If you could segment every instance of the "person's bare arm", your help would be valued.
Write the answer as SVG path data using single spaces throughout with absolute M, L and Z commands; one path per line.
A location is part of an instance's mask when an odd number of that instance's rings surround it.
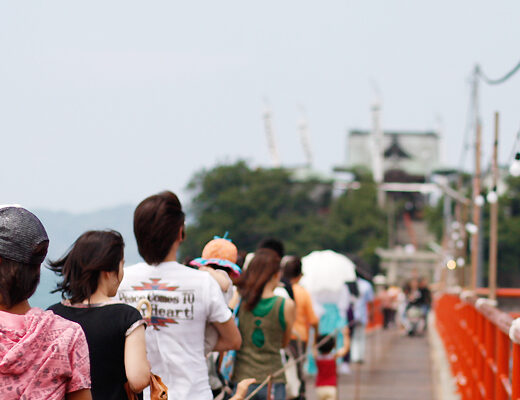
M 238 290 L 234 290 L 233 295 L 228 305 L 228 307 L 234 310 L 239 304 L 240 300 L 240 297 L 238 293 Z
M 319 332 L 319 320 L 315 313 L 310 294 L 305 290 L 305 304 L 304 302 L 305 308 L 305 314 L 307 323 L 314 331 L 314 343 L 317 343 L 317 339 Z
M 232 283 L 225 271 L 221 270 L 216 270 L 210 267 L 204 266 L 199 268 L 199 270 L 208 272 L 217 282 L 222 292 L 227 292 L 232 284 Z
M 286 347 L 289 343 L 292 332 L 292 328 L 296 317 L 296 309 L 294 301 L 291 299 L 285 299 L 284 312 L 284 316 L 286 324 L 286 331 L 285 329 L 282 345 L 282 347 Z
M 68 400 L 92 400 L 91 392 L 90 389 L 82 389 L 77 391 L 71 392 L 66 394 L 65 399 Z
M 317 324 L 312 324 L 311 327 L 314 331 L 314 343 L 317 343 L 317 339 L 319 334 L 319 323 L 315 323 Z
M 315 360 L 316 359 L 318 358 L 317 341 L 318 340 L 315 340 L 315 344 L 312 345 L 312 354 Z
M 350 339 L 349 330 L 348 326 L 345 326 L 342 333 L 343 339 L 343 347 L 337 351 L 335 358 L 341 358 L 345 356 L 348 352 L 350 348 Z
M 231 318 L 227 321 L 223 323 L 212 322 L 213 326 L 217 329 L 219 336 L 218 340 L 213 350 L 214 351 L 218 352 L 218 351 L 237 350 L 241 347 L 242 339 L 238 328 L 235 323 L 233 318 Z
M 146 355 L 145 332 L 145 326 L 141 325 L 133 331 L 130 335 L 126 337 L 124 351 L 124 360 L 126 376 L 131 390 L 136 393 L 140 393 L 145 388 L 149 385 L 150 377 L 150 365 Z

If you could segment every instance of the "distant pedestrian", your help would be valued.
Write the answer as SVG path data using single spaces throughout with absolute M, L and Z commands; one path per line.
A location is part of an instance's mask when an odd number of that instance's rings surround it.
M 309 338 L 309 329 L 313 328 L 315 338 L 318 333 L 318 324 L 319 320 L 314 311 L 311 297 L 308 291 L 299 284 L 299 282 L 303 276 L 301 258 L 296 256 L 285 256 L 282 260 L 283 278 L 291 283 L 294 294 L 296 307 L 296 317 L 293 328 L 293 333 L 289 345 L 289 349 L 295 359 L 300 357 L 306 350 Z M 305 400 L 305 379 L 302 362 L 297 364 L 298 378 L 300 382 L 299 396 L 297 399 Z
M 427 320 L 428 314 L 431 308 L 432 300 L 432 296 L 429 287 L 427 279 L 425 277 L 421 277 L 419 280 L 419 290 L 421 294 L 422 302 L 422 306 L 424 315 L 425 325 L 427 325 Z
M 359 295 L 354 305 L 354 321 L 350 328 L 352 329 L 351 338 L 351 362 L 355 363 L 357 362 L 361 363 L 364 362 L 366 343 L 366 326 L 369 320 L 369 307 L 371 307 L 374 300 L 374 292 L 370 282 L 362 278 L 358 277 L 356 281 L 359 293 Z
M 392 299 L 390 290 L 389 285 L 385 284 L 382 290 L 378 293 L 377 297 L 380 299 L 383 316 L 383 329 L 387 329 L 393 321 L 393 316 Z
M 418 279 L 414 278 L 408 281 L 406 310 L 404 323 L 407 333 L 411 336 L 424 333 L 426 326 L 427 314 L 429 310 L 429 305 L 431 301 L 431 294 L 424 280 L 421 287 L 421 283 Z

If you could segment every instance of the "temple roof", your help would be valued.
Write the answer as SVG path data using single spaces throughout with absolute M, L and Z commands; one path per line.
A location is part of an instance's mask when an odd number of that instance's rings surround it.
M 384 155 L 385 158 L 411 158 L 411 157 L 407 152 L 402 149 L 399 143 L 397 135 L 393 135 L 391 145 L 385 150 Z

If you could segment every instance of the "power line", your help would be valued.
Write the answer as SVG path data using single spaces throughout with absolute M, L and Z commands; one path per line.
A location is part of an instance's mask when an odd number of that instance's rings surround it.
M 491 85 L 495 85 L 500 84 L 506 81 L 510 78 L 517 72 L 520 70 L 520 61 L 513 69 L 501 78 L 499 79 L 491 79 L 484 74 L 480 67 L 478 67 L 478 73 L 480 77 L 481 77 L 483 81 Z
M 511 78 L 514 74 L 520 70 L 520 62 L 518 62 L 516 66 L 510 71 L 501 78 L 497 79 L 491 79 L 485 75 L 478 64 L 475 69 L 476 75 L 480 77 L 485 83 L 492 85 L 497 85 L 502 83 L 506 81 Z M 508 158 L 511 159 L 516 152 L 517 145 L 520 139 L 520 129 L 517 134 L 511 152 L 512 150 L 511 156 Z

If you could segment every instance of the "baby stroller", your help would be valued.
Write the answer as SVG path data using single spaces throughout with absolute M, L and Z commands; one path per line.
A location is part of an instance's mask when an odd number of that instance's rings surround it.
M 425 316 L 424 309 L 418 305 L 411 305 L 406 312 L 406 319 L 405 324 L 406 330 L 409 336 L 420 335 L 424 334 L 425 326 Z

